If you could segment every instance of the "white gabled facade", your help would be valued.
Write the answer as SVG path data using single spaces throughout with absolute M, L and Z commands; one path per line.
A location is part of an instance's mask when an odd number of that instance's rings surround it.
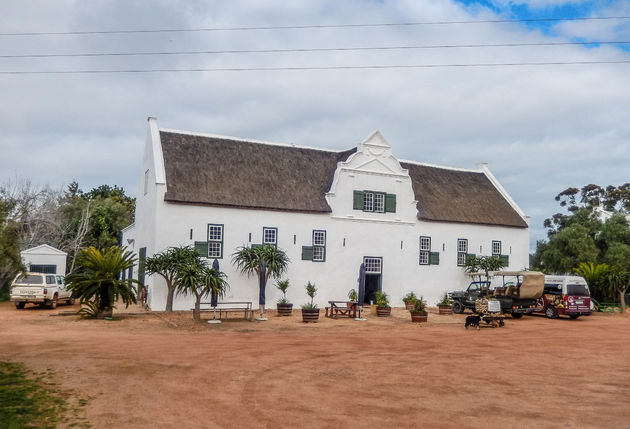
M 426 221 L 418 219 L 418 205 L 409 173 L 394 156 L 391 147 L 378 130 L 373 133 L 344 161 L 339 162 L 325 199 L 331 209 L 331 213 L 310 213 L 173 203 L 164 200 L 168 185 L 157 120 L 150 117 L 136 209 L 135 225 L 124 230 L 122 243 L 137 253 L 144 252 L 149 256 L 173 246 L 208 242 L 208 225 L 222 226 L 220 269 L 226 273 L 230 288 L 225 300 L 243 300 L 257 302 L 258 290 L 257 280 L 238 273 L 231 264 L 231 256 L 237 247 L 263 243 L 263 228 L 277 228 L 277 245 L 287 253 L 291 261 L 286 277 L 291 283 L 287 296 L 297 306 L 308 301 L 303 287 L 309 280 L 318 287 L 317 303 L 323 306 L 330 300 L 344 300 L 349 290 L 357 287 L 359 266 L 368 257 L 370 265 L 380 261 L 381 272 L 368 275 L 367 288 L 381 287 L 390 297 L 392 306 L 402 306 L 402 296 L 411 291 L 423 296 L 433 306 L 442 293 L 463 287 L 466 281 L 463 270 L 458 264 L 458 240 L 466 239 L 466 254 L 491 255 L 500 242 L 500 254 L 510 257 L 508 269 L 521 269 L 528 266 L 529 231 L 527 227 L 516 227 L 453 222 Z M 148 304 L 153 310 L 164 310 L 166 302 L 166 286 L 161 276 L 148 276 L 144 279 L 149 291 Z M 523 220 L 528 220 L 484 165 L 480 169 L 468 171 L 485 174 Z M 325 231 L 325 249 L 315 250 L 316 256 L 324 256 L 324 261 L 303 260 L 313 251 L 314 230 Z M 382 212 L 357 209 L 358 198 L 372 199 L 372 206 L 388 205 Z M 191 297 L 176 297 L 173 305 L 176 310 L 190 310 L 193 301 Z M 280 294 L 274 287 L 274 280 L 267 287 L 267 307 L 273 307 Z M 429 237 L 431 255 L 423 255 L 439 264 L 421 264 L 421 237 L 425 237 L 422 244 L 426 246 Z M 322 233 L 318 232 L 316 239 L 321 240 Z

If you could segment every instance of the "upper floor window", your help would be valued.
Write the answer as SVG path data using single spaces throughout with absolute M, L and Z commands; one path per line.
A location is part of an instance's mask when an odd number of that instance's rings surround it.
M 389 212 L 393 213 L 396 212 L 396 194 L 387 194 L 383 192 L 367 191 L 354 191 L 353 196 L 353 209 L 368 212 L 384 213 Z
M 420 250 L 419 257 L 419 265 L 429 265 L 430 261 L 431 237 L 425 236 L 420 236 L 420 242 L 419 246 Z
M 263 230 L 263 245 L 268 244 L 275 246 L 277 246 L 277 228 L 275 227 L 264 227 Z
M 313 230 L 313 242 L 312 240 L 313 247 L 313 261 L 318 262 L 324 262 L 326 254 L 326 230 Z
M 208 258 L 222 258 L 223 242 L 223 225 L 217 224 L 208 224 Z
M 466 262 L 466 260 L 468 249 L 468 240 L 466 239 L 458 239 L 457 242 L 457 265 L 460 266 L 464 266 Z

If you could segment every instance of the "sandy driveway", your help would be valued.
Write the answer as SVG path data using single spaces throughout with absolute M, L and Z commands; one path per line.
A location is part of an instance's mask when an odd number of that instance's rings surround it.
M 418 325 L 408 323 L 408 313 L 396 309 L 390 319 L 378 319 L 368 313 L 368 322 L 323 319 L 317 325 L 303 325 L 297 313 L 291 318 L 270 317 L 268 322 L 229 321 L 220 325 L 192 325 L 190 313 L 169 315 L 170 324 L 155 315 L 126 316 L 119 321 L 83 321 L 71 316 L 50 317 L 69 308 L 16 310 L 8 303 L 0 303 L 0 360 L 19 361 L 36 371 L 53 370 L 61 389 L 73 397 L 89 399 L 84 414 L 94 427 L 145 428 L 231 428 L 372 427 L 577 428 L 630 427 L 630 317 L 596 315 L 574 321 L 526 317 L 520 320 L 508 320 L 503 329 L 464 330 L 462 316 L 430 315 L 430 324 Z

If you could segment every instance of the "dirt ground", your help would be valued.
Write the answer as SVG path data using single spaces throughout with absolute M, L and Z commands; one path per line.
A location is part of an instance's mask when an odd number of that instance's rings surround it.
M 321 316 L 318 324 L 303 324 L 298 311 L 290 318 L 279 318 L 270 310 L 266 322 L 230 320 L 219 325 L 193 324 L 190 312 L 141 314 L 139 308 L 129 308 L 128 314 L 116 313 L 121 320 L 95 321 L 59 315 L 78 307 L 59 306 L 55 311 L 31 307 L 18 311 L 9 303 L 0 303 L 0 361 L 22 362 L 35 371 L 53 370 L 60 389 L 75 400 L 86 400 L 83 415 L 94 427 L 147 428 L 229 428 L 368 427 L 513 428 L 517 427 L 566 428 L 630 427 L 630 316 L 598 314 L 576 320 L 550 320 L 536 316 L 507 320 L 505 328 L 464 330 L 464 315 L 441 316 L 431 312 L 428 324 L 411 324 L 405 310 L 395 308 L 391 318 L 377 318 L 368 311 L 364 323 L 348 319 L 332 320 Z

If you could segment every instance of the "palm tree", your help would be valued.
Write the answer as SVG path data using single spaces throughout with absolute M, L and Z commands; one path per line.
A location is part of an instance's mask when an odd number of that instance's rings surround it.
M 196 322 L 200 320 L 200 307 L 201 299 L 214 292 L 220 297 L 223 297 L 229 286 L 225 279 L 225 274 L 208 266 L 197 256 L 197 258 L 184 265 L 179 266 L 177 272 L 177 293 L 185 295 L 192 293 L 195 297 L 195 306 L 193 312 L 193 318 Z
M 232 256 L 232 262 L 240 272 L 249 276 L 255 273 L 256 277 L 260 279 L 261 264 L 265 261 L 266 267 L 266 272 L 264 280 L 265 286 L 270 276 L 271 277 L 278 279 L 286 272 L 290 261 L 288 257 L 284 251 L 270 244 L 248 247 L 244 246 L 237 248 L 237 250 Z M 260 314 L 261 320 L 263 320 L 264 310 L 264 305 L 260 305 Z
M 165 311 L 172 312 L 174 295 L 179 286 L 177 273 L 179 267 L 190 263 L 198 258 L 198 253 L 190 246 L 180 246 L 178 247 L 171 247 L 164 251 L 157 253 L 151 257 L 147 258 L 146 263 L 146 269 L 148 274 L 159 274 L 165 279 L 167 288 L 167 299 Z
M 232 255 L 232 262 L 240 272 L 249 276 L 255 274 L 258 276 L 260 275 L 260 267 L 262 262 L 266 262 L 266 270 L 265 283 L 271 277 L 276 278 L 280 278 L 287 270 L 290 260 L 284 251 L 272 245 L 267 244 L 262 246 L 249 247 L 243 246 L 238 248 L 236 252 Z
M 136 303 L 136 289 L 134 285 L 139 281 L 132 279 L 121 279 L 119 274 L 134 265 L 135 259 L 132 252 L 117 245 L 100 250 L 92 247 L 82 250 L 77 260 L 77 270 L 66 277 L 68 287 L 72 292 L 72 298 L 79 298 L 81 303 L 96 310 L 94 316 L 98 318 L 111 317 L 113 311 L 114 303 L 120 298 L 126 306 L 132 303 Z
M 610 285 L 608 274 L 611 273 L 611 266 L 606 264 L 595 264 L 591 262 L 589 263 L 581 262 L 577 268 L 573 268 L 573 271 L 577 274 L 585 278 L 591 290 L 591 293 L 598 293 L 597 298 L 605 297 L 607 291 L 602 290 L 602 286 Z

